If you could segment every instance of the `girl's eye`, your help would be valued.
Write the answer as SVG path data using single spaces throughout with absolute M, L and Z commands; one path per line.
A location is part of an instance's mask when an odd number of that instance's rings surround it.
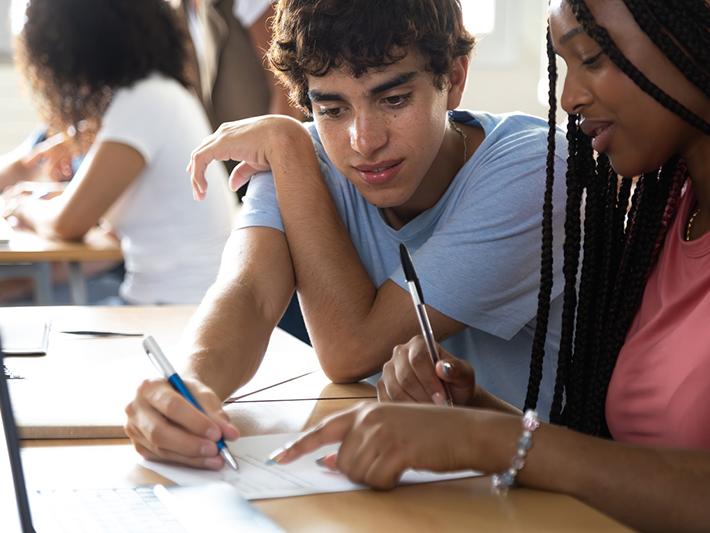
M 582 61 L 582 64 L 587 67 L 593 67 L 597 65 L 604 54 L 604 53 L 605 52 L 601 51 L 600 52 Z

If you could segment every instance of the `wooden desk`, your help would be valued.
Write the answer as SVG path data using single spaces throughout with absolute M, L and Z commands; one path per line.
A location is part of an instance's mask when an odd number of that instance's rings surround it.
M 35 297 L 38 303 L 45 305 L 51 303 L 52 298 L 51 283 L 52 285 L 50 262 L 64 262 L 68 264 L 70 286 L 73 304 L 87 304 L 87 294 L 85 280 L 81 272 L 80 263 L 88 261 L 122 261 L 122 255 L 120 246 L 116 239 L 97 228 L 90 231 L 81 242 L 56 241 L 47 239 L 28 231 L 14 230 L 9 243 L 0 245 L 0 264 L 4 266 L 0 271 L 3 277 L 14 276 L 32 276 L 35 284 Z
M 361 491 L 256 501 L 255 505 L 287 531 L 296 532 L 365 532 L 500 531 L 543 532 L 628 531 L 616 522 L 571 497 L 534 490 L 516 489 L 503 498 L 492 495 L 489 488 L 489 477 L 397 488 L 390 492 Z M 86 441 L 26 441 L 22 454 L 29 486 L 128 486 L 167 481 L 138 464 L 139 456 L 123 441 L 109 441 L 112 445 L 96 445 Z M 231 415 L 245 435 L 296 431 L 310 427 L 327 415 L 350 405 L 355 400 L 319 400 L 321 401 L 259 402 L 242 404 Z
M 41 357 L 12 357 L 4 361 L 11 373 L 26 378 L 10 381 L 10 389 L 14 399 L 16 417 L 23 438 L 106 438 L 123 437 L 124 409 L 145 377 L 155 377 L 157 373 L 143 351 L 140 337 L 87 337 L 64 334 L 62 330 L 97 330 L 142 333 L 154 335 L 177 369 L 183 365 L 178 345 L 183 329 L 195 309 L 193 305 L 89 307 L 84 306 L 0 308 L 0 325 L 10 328 L 13 322 L 51 321 L 48 355 Z M 275 330 L 263 362 L 255 377 L 238 391 L 242 397 L 297 377 L 314 372 L 320 367 L 311 347 L 281 330 Z

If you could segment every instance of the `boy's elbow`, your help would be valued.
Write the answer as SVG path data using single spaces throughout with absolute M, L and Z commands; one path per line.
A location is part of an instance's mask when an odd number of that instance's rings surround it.
M 336 384 L 344 384 L 355 383 L 379 371 L 378 367 L 373 369 L 372 358 L 363 346 L 350 345 L 346 342 L 331 343 L 322 343 L 314 342 L 314 346 L 318 355 L 322 370 L 331 381 Z
M 323 371 L 330 381 L 335 384 L 348 384 L 355 383 L 366 377 L 353 372 L 349 369 L 340 367 L 336 365 L 325 364 L 321 363 Z

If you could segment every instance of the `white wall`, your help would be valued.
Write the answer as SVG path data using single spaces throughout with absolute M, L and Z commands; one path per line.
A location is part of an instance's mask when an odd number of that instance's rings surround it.
M 542 116 L 547 115 L 547 106 L 539 102 L 537 92 L 538 83 L 541 73 L 541 63 L 543 49 L 547 0 L 497 0 L 496 29 L 492 35 L 484 36 L 481 40 L 472 59 L 467 86 L 462 105 L 465 108 L 496 112 L 519 111 Z M 463 4 L 477 0 L 462 0 Z

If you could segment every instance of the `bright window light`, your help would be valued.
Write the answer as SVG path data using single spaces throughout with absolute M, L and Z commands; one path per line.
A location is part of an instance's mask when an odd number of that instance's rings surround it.
M 12 0 L 10 10 L 10 16 L 11 30 L 13 35 L 18 35 L 22 30 L 26 21 L 26 10 L 30 0 Z
M 475 35 L 489 34 L 493 32 L 495 27 L 495 8 L 496 0 L 461 0 L 462 11 L 464 24 L 467 29 Z

